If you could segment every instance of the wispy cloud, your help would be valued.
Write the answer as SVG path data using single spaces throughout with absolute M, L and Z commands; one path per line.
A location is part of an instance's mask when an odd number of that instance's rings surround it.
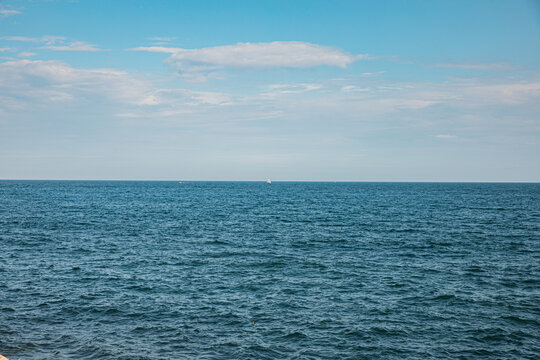
M 98 48 L 94 45 L 79 41 L 69 43 L 60 45 L 50 45 L 42 47 L 43 49 L 47 49 L 57 51 L 102 51 L 102 49 Z
M 177 38 L 174 37 L 149 37 L 148 40 L 152 41 L 165 43 L 173 41 Z
M 45 45 L 39 48 L 59 51 L 102 51 L 95 45 L 80 41 L 68 41 L 66 37 L 61 36 L 57 36 L 47 35 L 48 36 L 36 37 L 12 36 L 5 36 L 1 37 L 2 40 L 38 43 Z
M 18 55 L 18 57 L 31 57 L 37 55 L 36 53 L 30 52 L 20 52 Z
M 32 103 L 34 108 L 52 102 L 63 101 L 77 99 L 84 99 L 92 94 L 122 102 L 135 104 L 141 101 L 145 97 L 149 87 L 142 81 L 130 76 L 125 72 L 109 69 L 96 69 L 86 70 L 74 68 L 65 63 L 57 61 L 33 61 L 25 59 L 23 60 L 5 62 L 0 64 L 0 103 L 6 107 L 24 108 L 28 102 Z
M 454 135 L 444 134 L 441 134 L 433 136 L 436 138 L 445 139 L 449 139 L 456 138 L 456 136 Z
M 309 83 L 283 83 L 279 84 L 272 84 L 264 87 L 263 91 L 255 95 L 248 96 L 243 99 L 249 101 L 258 99 L 269 100 L 275 99 L 279 97 L 284 97 L 292 95 L 300 95 L 305 93 L 319 90 L 323 88 L 323 84 Z
M 503 104 L 510 105 L 518 105 L 526 103 L 533 100 L 540 100 L 540 78 L 534 76 L 529 79 L 515 79 L 503 81 L 488 80 L 483 82 L 481 81 L 465 80 L 457 83 L 460 87 L 461 91 L 457 99 L 465 104 L 484 105 L 490 104 L 495 105 Z
M 465 63 L 445 63 L 433 65 L 436 67 L 445 68 L 462 69 L 467 70 L 490 71 L 508 71 L 521 69 L 517 66 L 513 65 L 509 63 L 503 63 L 470 63 L 469 64 Z
M 60 36 L 45 35 L 47 36 L 37 37 L 14 36 L 2 36 L 0 39 L 10 41 L 30 42 L 39 43 L 43 43 L 48 45 L 60 42 L 64 42 L 66 39 L 66 37 Z
M 9 10 L 1 8 L 0 9 L 0 16 L 4 17 L 16 15 L 21 13 L 20 11 L 14 10 Z
M 284 84 L 277 84 L 269 85 L 268 88 L 271 91 L 276 91 L 282 93 L 301 93 L 309 91 L 319 90 L 323 87 L 321 84 L 305 83 L 286 83 Z
M 357 60 L 362 59 L 363 55 L 353 55 L 337 48 L 302 42 L 271 42 L 269 43 L 240 43 L 233 45 L 220 46 L 208 48 L 188 50 L 183 50 L 173 53 L 169 61 L 181 70 L 188 70 L 199 67 L 250 68 L 309 68 L 321 66 L 331 66 L 343 68 Z
M 163 117 L 192 112 L 202 106 L 206 109 L 216 106 L 228 105 L 232 101 L 229 95 L 217 92 L 201 91 L 194 91 L 186 89 L 170 89 L 157 87 L 151 82 L 142 77 L 114 69 L 78 69 L 60 61 L 34 61 L 25 59 L 0 63 L 0 106 L 4 111 L 11 110 L 18 111 L 24 109 L 54 108 L 55 104 L 62 104 L 68 102 L 88 102 L 106 104 L 124 117 L 143 117 L 151 114 L 156 117 Z
M 346 92 L 366 92 L 370 90 L 369 88 L 366 88 L 353 85 L 349 85 L 341 87 L 341 91 Z
M 130 49 L 128 50 L 133 51 L 144 51 L 149 52 L 162 53 L 173 54 L 183 50 L 184 49 L 178 48 L 174 48 L 158 46 L 152 46 L 148 47 L 138 47 Z
M 0 52 L 4 52 L 9 51 L 12 49 L 7 47 L 2 47 L 1 49 L 0 47 Z
M 283 68 L 301 69 L 325 66 L 344 68 L 356 61 L 367 58 L 367 55 L 353 55 L 338 48 L 303 42 L 290 41 L 286 42 L 277 41 L 264 43 L 239 43 L 232 45 L 228 45 L 197 49 L 189 49 L 165 47 L 161 46 L 139 47 L 129 50 L 136 51 L 145 51 L 172 54 L 166 61 L 182 74 L 210 72 L 221 69 L 260 69 Z
M 29 37 L 17 36 L 2 36 L 1 39 L 4 40 L 13 41 L 32 42 L 38 42 L 41 40 L 38 38 Z
M 523 118 L 530 122 L 531 115 L 538 113 L 535 105 L 540 99 L 540 79 L 528 79 L 472 80 L 454 79 L 445 83 L 433 82 L 397 82 L 383 79 L 351 77 L 337 83 L 333 80 L 323 81 L 319 83 L 301 82 L 280 83 L 254 87 L 246 93 L 205 91 L 176 88 L 164 79 L 151 80 L 139 75 L 113 69 L 77 69 L 65 63 L 56 61 L 33 61 L 25 59 L 0 63 L 0 107 L 3 111 L 47 108 L 51 111 L 66 103 L 91 104 L 106 104 L 102 108 L 114 115 L 126 118 L 153 119 L 184 119 L 188 115 L 208 119 L 216 117 L 236 122 L 254 121 L 270 117 L 290 121 L 297 119 L 336 119 L 353 122 L 390 118 L 408 126 L 420 126 L 419 124 L 433 124 L 439 121 L 436 106 L 452 117 L 442 128 L 433 127 L 427 134 L 436 138 L 449 139 L 456 135 L 446 132 L 456 128 L 448 124 L 464 114 L 476 114 L 473 119 L 462 120 L 465 124 L 478 122 L 491 116 L 495 117 L 504 109 L 528 109 Z
M 40 40 L 40 41 L 45 43 L 45 44 L 49 45 L 57 43 L 62 43 L 66 41 L 66 37 L 60 36 L 46 35 L 48 36 L 43 36 Z

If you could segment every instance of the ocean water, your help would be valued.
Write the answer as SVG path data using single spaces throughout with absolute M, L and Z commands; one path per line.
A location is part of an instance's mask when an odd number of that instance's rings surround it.
M 0 181 L 0 354 L 15 359 L 474 359 L 540 359 L 540 184 L 366 183 L 206 182 L 134 182 Z

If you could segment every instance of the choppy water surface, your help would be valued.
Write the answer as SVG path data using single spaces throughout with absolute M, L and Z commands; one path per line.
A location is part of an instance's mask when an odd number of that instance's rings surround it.
M 295 183 L 109 182 L 26 182 L 0 181 L 0 353 L 13 359 L 293 359 L 520 358 L 540 359 L 540 184 Z

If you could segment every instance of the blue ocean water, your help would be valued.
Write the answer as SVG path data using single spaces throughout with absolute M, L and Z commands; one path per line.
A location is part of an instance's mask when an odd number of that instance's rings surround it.
M 12 359 L 444 359 L 469 358 L 540 359 L 540 184 L 366 183 L 342 183 L 158 182 L 0 181 L 0 353 Z

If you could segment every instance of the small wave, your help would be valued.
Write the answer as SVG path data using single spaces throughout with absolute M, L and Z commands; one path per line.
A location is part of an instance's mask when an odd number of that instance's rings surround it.
M 293 339 L 306 339 L 309 337 L 303 333 L 299 331 L 295 331 L 290 333 L 289 333 L 282 338 L 290 340 Z
M 519 324 L 524 324 L 528 325 L 539 326 L 540 325 L 540 321 L 537 319 L 525 318 L 514 315 L 507 315 L 509 316 L 504 316 L 500 318 Z

